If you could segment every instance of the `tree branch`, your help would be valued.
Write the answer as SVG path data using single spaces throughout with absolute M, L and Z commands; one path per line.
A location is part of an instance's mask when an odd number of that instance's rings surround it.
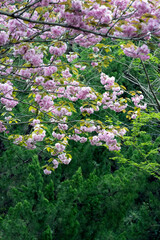
M 143 38 L 149 35 L 147 33 L 146 35 L 139 37 L 130 37 L 116 36 L 107 34 L 103 34 L 99 32 L 95 32 L 95 31 L 82 28 L 66 24 L 63 23 L 47 22 L 42 21 L 34 20 L 17 15 L 14 15 L 14 13 L 10 13 L 2 11 L 0 11 L 0 14 L 3 15 L 16 19 L 20 19 L 27 22 L 32 23 L 40 24 L 43 25 L 54 26 L 58 26 L 71 29 L 77 30 L 82 32 L 89 33 L 106 38 L 118 39 L 125 40 L 140 40 L 145 39 Z M 156 31 L 158 31 L 157 29 Z
M 144 63 L 142 62 L 144 61 L 141 61 L 145 74 L 147 79 L 148 85 L 153 96 L 157 104 L 158 110 L 160 110 L 160 103 L 155 94 L 152 88 L 148 74 Z

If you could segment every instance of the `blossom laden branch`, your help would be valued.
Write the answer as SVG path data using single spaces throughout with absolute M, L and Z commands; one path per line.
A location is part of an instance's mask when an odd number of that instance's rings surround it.
M 101 41 L 110 38 L 115 44 L 116 40 L 122 40 L 121 50 L 127 57 L 149 61 L 151 53 L 148 44 L 153 34 L 157 38 L 160 34 L 159 29 L 159 11 L 156 2 L 152 4 L 146 1 L 132 1 L 126 0 L 121 4 L 116 0 L 112 0 L 110 5 L 94 1 L 90 2 L 74 1 L 61 1 L 55 2 L 51 0 L 33 1 L 22 1 L 18 3 L 8 0 L 8 13 L 6 9 L 6 3 L 2 0 L 0 13 L 2 29 L 0 33 L 0 73 L 2 81 L 0 85 L 0 102 L 2 111 L 0 123 L 0 131 L 2 135 L 7 136 L 16 144 L 29 149 L 34 149 L 42 143 L 46 152 L 51 156 L 44 170 L 45 174 L 49 174 L 61 164 L 69 164 L 71 156 L 67 149 L 71 140 L 82 143 L 88 142 L 92 145 L 99 146 L 105 146 L 111 151 L 120 151 L 121 145 L 121 140 L 126 133 L 127 129 L 112 123 L 106 123 L 94 118 L 96 113 L 109 110 L 123 114 L 131 120 L 136 118 L 146 107 L 143 95 L 136 90 L 130 98 L 126 98 L 127 90 L 118 84 L 115 78 L 103 72 L 103 67 L 107 67 L 113 58 L 108 56 L 110 49 Z M 85 80 L 86 74 L 92 72 L 96 72 L 96 80 L 100 79 L 101 93 L 93 85 L 89 85 Z M 12 134 L 12 126 L 25 124 L 31 126 L 26 133 Z M 19 119 L 16 111 L 19 107 L 25 116 L 25 120 Z M 78 45 L 82 47 L 75 51 L 74 46 Z M 154 94 L 150 87 L 149 96 Z M 85 52 L 81 51 L 81 48 L 86 48 Z M 88 57 L 83 58 L 84 52 Z

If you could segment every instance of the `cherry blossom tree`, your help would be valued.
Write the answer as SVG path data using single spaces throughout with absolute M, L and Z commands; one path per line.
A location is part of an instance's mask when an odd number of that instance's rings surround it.
M 0 88 L 0 104 L 1 110 L 0 127 L 1 137 L 10 139 L 16 144 L 29 149 L 35 149 L 39 143 L 43 143 L 43 148 L 50 153 L 51 157 L 45 167 L 44 173 L 49 174 L 61 164 L 69 164 L 71 156 L 67 149 L 70 140 L 82 143 L 89 141 L 91 145 L 106 146 L 111 151 L 120 151 L 121 140 L 128 129 L 123 127 L 106 124 L 92 117 L 95 112 L 99 112 L 103 109 L 111 109 L 117 113 L 122 112 L 130 119 L 134 119 L 150 104 L 156 111 L 160 111 L 160 104 L 155 89 L 149 78 L 146 65 L 154 56 L 151 45 L 155 45 L 159 49 L 160 25 L 160 1 L 138 0 L 131 1 L 127 0 L 122 1 L 114 0 L 103 1 L 99 0 L 84 1 L 76 0 L 9 0 L 5 1 L 0 0 L 0 73 L 1 77 Z M 135 81 L 129 72 L 125 77 L 139 86 L 141 92 L 132 91 L 132 97 L 126 97 L 127 90 L 118 84 L 112 74 L 106 75 L 100 66 L 107 61 L 105 56 L 101 54 L 101 50 L 106 48 L 103 39 L 109 39 L 114 43 L 118 44 L 123 54 L 133 59 L 138 59 L 143 69 L 147 83 L 145 87 L 136 79 Z M 88 67 L 99 68 L 99 80 L 103 89 L 103 93 L 98 92 L 94 87 L 87 86 L 81 79 Z M 73 44 L 87 49 L 92 49 L 92 60 L 88 63 L 81 59 L 81 55 L 72 48 Z M 28 125 L 28 131 L 17 133 L 14 127 Z M 82 120 L 79 116 L 83 116 Z

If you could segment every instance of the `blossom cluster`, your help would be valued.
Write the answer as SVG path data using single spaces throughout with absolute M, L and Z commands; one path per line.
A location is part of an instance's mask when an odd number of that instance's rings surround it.
M 18 101 L 14 99 L 13 95 L 12 97 L 13 89 L 13 84 L 9 81 L 7 81 L 7 82 L 3 84 L 4 83 L 0 83 L 0 93 L 2 96 L 0 100 L 3 105 L 5 106 L 6 110 L 11 111 L 13 107 L 14 108 L 18 103 Z
M 115 78 L 113 77 L 110 78 L 109 76 L 103 73 L 101 73 L 101 82 L 106 90 L 110 90 L 111 91 L 107 91 L 103 94 L 102 105 L 103 103 L 103 108 L 106 109 L 110 108 L 110 109 L 115 111 L 116 112 L 120 112 L 124 110 L 128 106 L 125 100 L 125 99 L 118 100 L 118 96 L 122 95 L 123 94 L 123 90 L 118 86 L 115 83 Z
M 78 58 L 78 55 L 73 53 L 70 53 L 70 55 L 67 54 L 66 57 L 68 61 L 68 62 L 72 62 L 74 59 Z
M 57 47 L 50 46 L 49 51 L 50 53 L 54 55 L 59 56 L 63 55 L 66 51 L 67 50 L 67 46 L 64 42 L 62 45 L 63 46 Z
M 136 47 L 133 45 L 129 47 L 125 48 L 124 49 L 122 45 L 122 47 L 125 54 L 127 56 L 134 58 L 140 58 L 141 60 L 145 60 L 144 61 L 149 59 L 150 58 L 148 54 L 150 53 L 150 51 L 147 45 L 144 44 L 140 47 Z
M 135 96 L 131 98 L 134 103 L 134 104 L 137 108 L 144 109 L 142 110 L 146 109 L 147 105 L 146 102 L 144 105 L 140 104 L 139 104 L 142 99 L 144 99 L 144 97 L 145 96 L 141 95 L 136 94 Z
M 6 128 L 3 123 L 4 122 L 0 121 L 0 132 L 3 132 L 7 129 Z

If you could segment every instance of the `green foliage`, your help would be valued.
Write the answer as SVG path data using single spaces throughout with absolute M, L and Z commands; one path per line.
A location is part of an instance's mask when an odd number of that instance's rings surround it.
M 32 162 L 22 166 L 19 174 L 15 174 L 20 170 L 16 167 L 13 178 L 6 178 L 6 183 L 1 180 L 1 185 L 8 186 L 1 200 L 1 219 L 0 223 L 1 231 L 0 238 L 10 240 L 14 238 L 19 240 L 24 239 L 44 240 L 45 239 L 52 240 L 56 239 L 71 240 L 79 240 L 84 239 L 93 240 L 137 240 L 142 240 L 155 239 L 160 229 L 158 224 L 160 219 L 159 212 L 159 181 L 136 168 L 130 165 L 122 166 L 114 161 L 105 158 L 107 150 L 103 147 L 99 153 L 96 147 L 89 150 L 89 146 L 85 145 L 84 149 L 77 145 L 77 150 L 73 159 L 76 163 L 71 165 L 69 172 L 67 167 L 63 166 L 57 170 L 53 176 L 44 176 L 36 154 L 32 155 Z M 17 151 L 21 150 L 15 146 L 11 146 L 3 152 L 1 158 L 1 164 L 10 160 L 10 168 L 14 165 L 18 154 L 21 156 L 23 161 L 26 161 L 25 153 Z M 130 155 L 137 156 L 134 149 L 131 145 L 128 149 L 124 149 L 126 156 Z M 15 159 L 9 154 L 14 148 Z M 95 157 L 95 166 L 89 159 Z M 77 154 L 81 157 L 76 162 Z
M 46 230 L 43 232 L 42 236 L 42 240 L 52 240 L 53 239 L 52 236 L 52 231 L 49 225 L 48 225 Z
M 160 173 L 159 175 L 160 165 L 160 154 L 159 152 L 160 148 L 159 144 L 160 138 L 156 132 L 158 133 L 157 128 L 158 123 L 159 125 L 160 117 L 160 113 L 154 113 L 154 112 L 149 114 L 147 113 L 142 113 L 137 119 L 133 121 L 133 127 L 130 135 L 123 138 L 124 143 L 128 149 L 127 153 L 125 147 L 123 148 L 121 153 L 118 154 L 119 156 L 113 158 L 115 159 L 122 163 L 127 163 L 132 165 L 136 167 L 153 175 L 159 179 L 160 179 Z M 151 136 L 154 131 L 155 135 Z M 150 125 L 151 127 L 152 125 L 151 130 L 150 129 Z M 152 134 L 151 132 L 152 129 Z

